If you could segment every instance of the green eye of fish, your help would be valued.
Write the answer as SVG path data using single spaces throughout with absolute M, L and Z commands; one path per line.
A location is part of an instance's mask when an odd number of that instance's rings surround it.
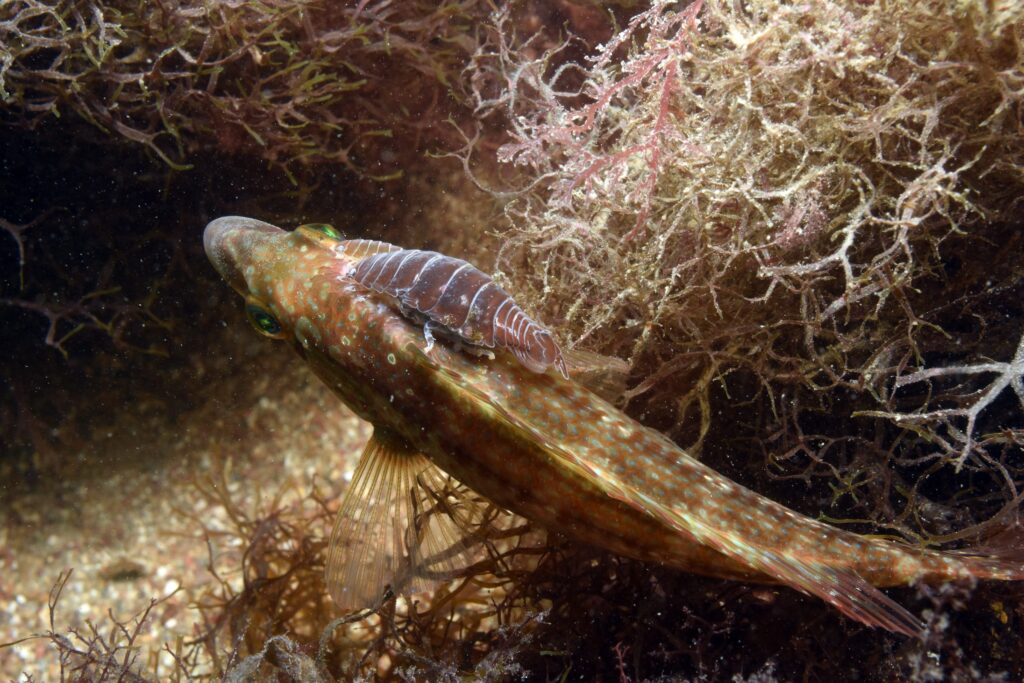
M 319 238 L 322 236 L 334 241 L 339 241 L 343 238 L 340 232 L 335 228 L 328 224 L 314 223 L 316 224 L 307 224 L 302 226 L 298 229 L 313 233 L 316 233 L 315 237 Z
M 283 330 L 278 320 L 271 314 L 259 305 L 249 302 L 246 306 L 246 313 L 249 320 L 254 327 L 263 335 L 273 338 L 281 338 L 283 335 Z

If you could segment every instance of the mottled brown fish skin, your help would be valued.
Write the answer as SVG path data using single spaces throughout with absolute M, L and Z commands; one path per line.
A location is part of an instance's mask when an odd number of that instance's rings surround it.
M 237 291 L 265 305 L 280 321 L 288 341 L 332 389 L 363 418 L 402 435 L 446 471 L 486 497 L 546 527 L 617 553 L 712 576 L 776 581 L 761 571 L 780 557 L 808 565 L 852 572 L 878 587 L 958 577 L 1020 578 L 1021 569 L 985 559 L 960 557 L 859 536 L 802 516 L 725 478 L 581 386 L 557 375 L 532 373 L 502 351 L 493 359 L 479 358 L 438 345 L 427 355 L 421 328 L 399 315 L 383 297 L 342 276 L 352 264 L 341 248 L 315 241 L 300 232 L 238 229 L 233 233 L 225 227 L 213 252 L 229 262 L 217 266 Z M 859 616 L 863 621 L 900 630 L 888 624 Z M 800 577 L 786 582 L 803 589 Z M 839 588 L 817 593 L 827 599 Z

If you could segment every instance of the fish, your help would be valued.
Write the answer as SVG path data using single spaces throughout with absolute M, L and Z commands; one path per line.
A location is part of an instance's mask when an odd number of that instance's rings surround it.
M 427 341 L 423 316 L 411 316 L 400 292 L 374 281 L 367 260 L 403 251 L 394 245 L 371 240 L 347 240 L 329 224 L 308 224 L 289 231 L 252 218 L 226 216 L 206 225 L 203 246 L 216 271 L 244 298 L 247 318 L 262 335 L 287 342 L 331 390 L 374 430 L 343 498 L 329 545 L 326 574 L 330 596 L 343 610 L 374 606 L 392 591 L 428 589 L 470 559 L 471 554 L 460 537 L 483 515 L 483 501 L 529 519 L 535 524 L 613 553 L 698 574 L 755 583 L 781 584 L 824 601 L 855 621 L 912 637 L 922 637 L 923 621 L 879 589 L 921 581 L 933 583 L 959 579 L 1024 580 L 1019 551 L 946 552 L 849 532 L 804 516 L 719 474 L 657 431 L 645 427 L 553 363 L 540 370 L 526 366 L 512 349 L 495 346 L 493 356 L 469 353 L 455 340 Z

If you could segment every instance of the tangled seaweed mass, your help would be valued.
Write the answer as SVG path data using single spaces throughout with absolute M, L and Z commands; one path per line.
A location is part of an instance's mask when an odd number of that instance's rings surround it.
M 496 279 L 570 347 L 617 355 L 632 365 L 623 407 L 726 475 L 802 512 L 848 528 L 947 548 L 996 546 L 1019 508 L 1024 457 L 1024 286 L 1021 203 L 1024 192 L 1024 7 L 1015 2 L 726 2 L 576 3 L 401 2 L 121 3 L 14 0 L 0 7 L 0 123 L 9 131 L 64 128 L 147 150 L 157 165 L 190 175 L 229 158 L 283 171 L 298 204 L 309 207 L 327 186 L 351 181 L 370 216 L 384 205 L 407 232 L 390 240 L 489 263 L 477 250 L 500 241 Z M 320 578 L 331 503 L 325 493 L 255 514 L 243 513 L 221 486 L 201 489 L 237 521 L 236 542 L 248 549 L 243 582 L 218 581 L 201 603 L 201 637 L 170 644 L 164 655 L 179 672 L 237 681 L 255 675 L 327 680 L 348 676 L 511 678 L 517 676 L 836 679 L 866 662 L 893 678 L 972 680 L 1006 671 L 1018 678 L 1024 606 L 987 586 L 919 590 L 929 630 L 916 645 L 842 628 L 799 600 L 766 590 L 694 579 L 549 539 L 547 553 L 519 545 L 520 563 L 492 563 L 464 581 L 473 590 L 443 592 L 418 607 L 393 602 L 367 621 L 335 623 Z M 452 155 L 505 216 L 502 222 L 458 221 L 442 210 L 420 216 L 415 191 L 441 195 L 432 179 Z M 49 629 L 58 650 L 81 672 L 141 671 L 126 630 L 65 637 L 57 610 Z M 14 240 L 13 264 L 31 275 L 42 225 L 62 223 L 62 214 L 5 215 L 0 207 L 0 238 Z M 86 312 L 75 323 L 109 333 L 131 311 L 67 297 Z M 0 307 L 57 316 L 62 310 L 19 289 L 14 275 Z M 377 192 L 407 182 L 416 189 L 389 205 Z M 155 311 L 148 323 L 186 333 Z M 0 410 L 0 429 L 13 432 L 19 422 Z M 958 619 L 958 606 L 975 616 L 974 628 Z
M 1021 10 L 1010 3 L 982 6 L 820 3 L 813 9 L 763 1 L 741 11 L 713 2 L 674 12 L 671 3 L 655 3 L 584 63 L 559 64 L 559 48 L 527 62 L 507 41 L 477 63 L 506 88 L 477 88 L 477 107 L 510 120 L 512 140 L 497 151 L 500 159 L 525 169 L 529 184 L 505 209 L 513 226 L 498 264 L 579 342 L 631 358 L 640 381 L 630 393 L 630 404 L 697 450 L 723 452 L 722 426 L 735 430 L 736 404 L 744 405 L 746 451 L 762 440 L 769 470 L 777 476 L 827 480 L 860 516 L 915 538 L 946 533 L 954 510 L 927 497 L 932 477 L 957 477 L 982 498 L 999 488 L 1008 502 L 1018 495 L 1024 332 L 1019 310 L 1021 279 L 1020 254 L 1022 55 Z
M 471 20 L 481 12 L 475 0 L 444 2 L 362 3 L 359 7 L 327 2 L 299 2 L 141 3 L 15 1 L 4 5 L 0 35 L 0 97 L 7 106 L 5 116 L 29 127 L 71 111 L 106 133 L 144 145 L 172 168 L 184 171 L 198 152 L 252 153 L 290 172 L 304 164 L 326 164 L 383 180 L 401 173 L 401 165 L 384 153 L 397 129 L 405 136 L 445 136 L 445 130 L 422 126 L 421 121 L 445 120 L 447 80 L 456 74 L 471 43 Z

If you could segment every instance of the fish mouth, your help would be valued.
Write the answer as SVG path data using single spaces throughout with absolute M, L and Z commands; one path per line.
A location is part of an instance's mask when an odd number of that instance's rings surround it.
M 225 216 L 216 219 L 207 224 L 204 230 L 203 240 L 205 253 L 220 275 L 237 291 L 244 293 L 245 283 L 241 270 L 239 259 L 253 242 L 258 233 L 280 234 L 286 232 L 280 228 L 256 219 L 239 216 Z

